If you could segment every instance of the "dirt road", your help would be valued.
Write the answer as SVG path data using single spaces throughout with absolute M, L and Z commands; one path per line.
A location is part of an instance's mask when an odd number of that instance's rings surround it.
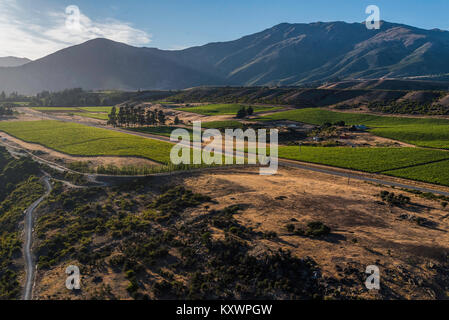
M 25 218 L 25 238 L 24 254 L 25 258 L 26 278 L 25 286 L 24 287 L 23 300 L 31 300 L 34 281 L 35 263 L 31 248 L 32 246 L 33 222 L 34 221 L 33 214 L 34 211 L 37 207 L 45 198 L 51 192 L 52 188 L 48 177 L 44 177 L 43 179 L 46 189 L 46 193 L 37 200 L 27 208 Z

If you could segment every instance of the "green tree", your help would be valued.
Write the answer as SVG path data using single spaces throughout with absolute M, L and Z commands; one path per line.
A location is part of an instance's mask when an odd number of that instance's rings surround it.
M 109 121 L 108 119 L 108 124 L 113 126 L 116 127 L 117 123 L 117 119 L 116 108 L 117 107 L 113 106 L 109 115 L 108 114 Z
M 245 108 L 246 107 L 242 107 L 242 108 L 238 110 L 236 117 L 242 119 L 240 118 L 245 118 L 247 116 L 247 112 Z
M 130 107 L 127 105 L 125 105 L 125 113 L 124 111 L 125 117 L 125 123 L 126 127 L 130 127 L 129 126 L 131 122 L 132 116 L 131 112 L 132 112 Z
M 140 106 L 139 108 L 138 106 L 137 115 L 137 120 L 139 125 L 142 126 L 145 124 L 145 112 L 144 108 Z
M 157 119 L 160 124 L 165 124 L 166 119 L 165 116 L 164 112 L 161 110 L 159 110 L 157 114 Z
M 151 109 L 147 109 L 145 117 L 145 121 L 147 125 L 154 125 L 155 123 L 155 118 L 154 113 Z
M 119 110 L 117 117 L 117 121 L 119 126 L 120 126 L 124 125 L 126 121 L 126 117 L 124 107 L 120 107 Z

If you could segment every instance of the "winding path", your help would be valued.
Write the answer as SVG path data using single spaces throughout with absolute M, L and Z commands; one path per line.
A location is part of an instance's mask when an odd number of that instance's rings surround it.
M 34 259 L 31 248 L 32 246 L 33 222 L 33 212 L 37 207 L 44 199 L 51 192 L 52 188 L 48 177 L 44 177 L 43 179 L 45 186 L 47 190 L 46 193 L 28 207 L 26 211 L 25 220 L 25 242 L 24 253 L 25 259 L 26 279 L 24 291 L 23 296 L 23 300 L 31 300 L 34 281 L 35 268 L 35 264 Z

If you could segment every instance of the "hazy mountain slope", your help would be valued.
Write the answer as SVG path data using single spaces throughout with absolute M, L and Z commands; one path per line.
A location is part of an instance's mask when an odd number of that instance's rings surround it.
M 388 90 L 449 90 L 449 82 L 445 81 L 414 80 L 403 80 L 399 79 L 395 80 L 389 79 L 375 79 L 371 80 L 352 80 L 337 82 L 329 83 L 319 87 L 325 89 L 365 89 Z
M 10 57 L 0 57 L 0 67 L 15 67 L 23 65 L 31 61 L 30 59 L 24 58 L 13 57 L 9 56 Z
M 367 30 L 363 24 L 339 22 L 319 23 L 307 24 L 281 24 L 263 31 L 234 41 L 223 43 L 214 43 L 173 53 L 177 60 L 194 66 L 199 62 L 198 66 L 209 69 L 213 68 L 230 83 L 245 85 L 265 85 L 269 84 L 292 85 L 308 82 L 346 78 L 374 78 L 389 77 L 396 78 L 420 75 L 431 75 L 445 73 L 449 71 L 449 32 L 438 30 L 424 30 L 408 26 L 384 22 L 379 30 Z
M 349 78 L 379 78 L 384 77 L 397 78 L 421 75 L 429 75 L 445 73 L 449 70 L 449 59 L 445 58 L 449 55 L 449 33 L 438 30 L 423 30 L 411 27 L 385 23 L 376 35 L 354 46 L 352 50 L 332 61 L 313 71 L 310 76 L 301 81 L 334 77 Z
M 212 83 L 221 84 L 218 79 L 193 70 L 187 66 L 180 65 L 161 56 L 156 54 L 158 49 L 138 48 L 104 39 L 95 39 L 79 45 L 67 48 L 45 57 L 16 68 L 0 68 L 0 88 L 6 91 L 17 90 L 24 93 L 33 93 L 43 90 L 61 90 L 67 88 L 81 87 L 87 89 L 164 89 L 175 89 Z
M 64 49 L 46 57 L 15 68 L 0 68 L 0 90 L 33 93 L 44 89 L 53 90 L 75 87 L 82 87 L 86 89 L 176 89 L 204 85 L 297 85 L 305 83 L 354 79 L 406 78 L 420 76 L 442 77 L 449 72 L 449 32 L 438 30 L 425 30 L 403 25 L 383 22 L 379 30 L 368 30 L 362 23 L 328 22 L 318 22 L 309 24 L 280 24 L 271 28 L 233 41 L 213 43 L 176 51 L 159 50 L 154 48 L 137 48 L 103 39 L 92 40 L 80 45 Z

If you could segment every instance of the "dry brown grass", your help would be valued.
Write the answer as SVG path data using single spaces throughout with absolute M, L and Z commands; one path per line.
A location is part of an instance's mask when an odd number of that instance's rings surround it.
M 253 228 L 255 232 L 275 232 L 278 236 L 271 240 L 260 238 L 248 240 L 254 256 L 267 250 L 287 249 L 299 258 L 310 257 L 317 262 L 326 282 L 342 288 L 345 297 L 370 298 L 431 299 L 448 289 L 438 280 L 442 273 L 434 266 L 447 266 L 446 256 L 449 252 L 449 225 L 448 210 L 443 210 L 439 201 L 428 200 L 399 190 L 358 181 L 349 181 L 345 178 L 298 169 L 281 168 L 276 176 L 259 176 L 257 167 L 237 169 L 218 169 L 212 172 L 183 174 L 178 176 L 157 178 L 157 185 L 180 184 L 193 191 L 210 196 L 216 202 L 187 210 L 185 217 L 193 217 L 205 214 L 213 209 L 222 209 L 234 204 L 242 205 L 245 209 L 234 216 L 241 225 Z M 127 299 L 126 280 L 122 274 L 116 274 L 106 266 L 103 270 L 82 280 L 88 284 L 81 296 L 74 296 L 64 288 L 64 269 L 59 266 L 39 275 L 36 295 L 41 299 L 91 298 L 105 286 L 111 285 L 116 299 Z M 313 238 L 297 235 L 287 231 L 286 224 L 293 224 L 296 228 L 303 227 L 310 221 L 320 221 L 331 227 L 331 234 L 322 238 Z M 382 293 L 366 290 L 363 284 L 365 267 L 374 264 L 380 267 Z M 410 196 L 411 204 L 401 207 L 392 207 L 381 202 L 379 194 L 382 189 Z M 433 226 L 426 227 L 400 217 L 404 215 L 420 217 L 432 222 Z M 214 239 L 224 238 L 223 230 L 212 228 Z M 93 276 L 102 276 L 102 283 L 93 285 Z M 152 298 L 150 282 L 144 282 L 146 292 Z M 156 276 L 149 272 L 149 281 Z

